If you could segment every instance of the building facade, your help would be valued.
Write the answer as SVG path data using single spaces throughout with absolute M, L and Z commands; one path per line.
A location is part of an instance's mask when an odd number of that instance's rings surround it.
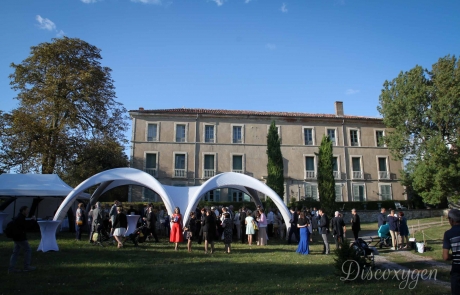
M 284 160 L 285 196 L 280 196 L 287 204 L 293 197 L 297 200 L 307 198 L 318 199 L 317 174 L 317 155 L 323 135 L 328 135 L 333 142 L 334 168 L 337 201 L 355 201 L 402 200 L 406 199 L 403 188 L 399 181 L 402 162 L 393 160 L 382 139 L 385 135 L 386 129 L 381 118 L 375 118 L 343 115 L 343 102 L 335 102 L 335 114 L 314 114 L 287 112 L 268 112 L 202 109 L 193 109 L 133 110 L 129 112 L 132 119 L 131 167 L 143 170 L 155 177 L 163 184 L 177 186 L 187 186 L 200 185 L 218 173 L 227 172 L 243 173 L 265 182 L 267 175 L 267 136 L 270 123 L 275 120 L 281 140 L 281 149 Z M 206 201 L 241 201 L 248 198 L 242 192 L 229 189 L 223 189 L 210 192 L 203 196 Z M 144 189 L 136 188 L 131 191 L 131 201 L 156 200 L 153 193 Z

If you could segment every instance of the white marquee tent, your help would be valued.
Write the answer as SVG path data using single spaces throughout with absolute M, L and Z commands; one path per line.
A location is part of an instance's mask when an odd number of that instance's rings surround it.
M 17 214 L 20 207 L 25 205 L 35 211 L 31 213 L 38 218 L 47 218 L 52 217 L 64 198 L 74 189 L 62 181 L 57 174 L 0 174 L 0 198 L 4 199 L 4 203 L 0 205 L 0 210 L 8 214 L 7 220 L 9 220 Z M 88 199 L 89 195 L 85 194 L 78 197 L 82 199 Z M 33 207 L 34 201 L 36 205 Z

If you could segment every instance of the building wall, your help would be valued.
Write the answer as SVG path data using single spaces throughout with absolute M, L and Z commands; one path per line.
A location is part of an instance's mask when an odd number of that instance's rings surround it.
M 169 185 L 199 185 L 207 180 L 204 174 L 204 155 L 214 153 L 216 174 L 224 172 L 232 171 L 232 155 L 243 155 L 243 167 L 244 173 L 262 181 L 267 175 L 266 139 L 269 124 L 274 120 L 279 128 L 282 143 L 281 148 L 284 159 L 284 173 L 286 185 L 284 200 L 288 202 L 291 197 L 299 198 L 306 195 L 304 184 L 317 182 L 315 178 L 305 179 L 305 155 L 316 157 L 321 140 L 328 128 L 335 130 L 336 144 L 332 152 L 337 156 L 340 175 L 336 182 L 341 188 L 344 201 L 351 201 L 353 194 L 353 184 L 363 184 L 365 197 L 368 201 L 379 200 L 379 185 L 391 184 L 392 199 L 405 200 L 404 190 L 399 181 L 402 165 L 400 161 L 394 161 L 386 147 L 377 147 L 376 138 L 376 130 L 385 130 L 382 120 L 371 120 L 343 118 L 301 118 L 265 116 L 246 116 L 202 114 L 194 114 L 142 112 L 131 111 L 130 114 L 133 119 L 132 168 L 145 169 L 146 153 L 156 153 L 158 162 L 156 178 L 162 183 Z M 186 174 L 184 178 L 174 177 L 174 153 L 186 153 Z M 390 178 L 385 180 L 379 179 L 378 164 L 378 157 L 386 157 Z M 352 157 L 361 157 L 362 179 L 353 179 L 352 166 Z M 186 124 L 186 142 L 175 142 L 175 132 L 177 124 Z M 147 123 L 157 123 L 158 141 L 147 141 Z M 241 125 L 243 130 L 243 143 L 232 143 L 232 130 L 234 125 Z M 215 132 L 215 143 L 204 143 L 205 125 L 213 125 Z M 314 129 L 313 145 L 305 145 L 303 131 L 305 127 Z M 350 146 L 350 129 L 357 130 L 360 146 Z M 133 200 L 140 198 L 142 192 L 136 188 L 133 192 Z

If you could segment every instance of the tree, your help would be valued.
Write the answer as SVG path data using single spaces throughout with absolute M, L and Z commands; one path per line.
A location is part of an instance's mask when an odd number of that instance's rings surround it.
M 115 92 L 110 68 L 101 66 L 100 49 L 79 39 L 63 37 L 54 39 L 49 43 L 44 43 L 31 47 L 31 54 L 19 64 L 10 64 L 14 71 L 9 77 L 12 89 L 18 92 L 16 99 L 19 101 L 19 106 L 10 113 L 1 115 L 1 123 L 4 127 L 1 137 L 0 161 L 6 166 L 19 172 L 39 172 L 46 174 L 62 171 L 77 158 L 80 151 L 84 149 L 89 140 L 107 138 L 118 141 L 121 145 L 125 143 L 124 133 L 127 129 L 126 110 L 121 104 L 115 101 Z
M 322 209 L 330 216 L 333 216 L 333 212 L 335 208 L 335 181 L 333 171 L 333 147 L 332 142 L 327 135 L 323 135 L 321 143 L 318 154 L 318 173 L 317 177 L 319 197 L 321 204 Z
M 458 200 L 460 191 L 460 155 L 458 149 L 460 125 L 460 65 L 455 56 L 448 56 L 439 59 L 437 63 L 433 64 L 431 71 L 418 66 L 407 72 L 401 72 L 393 81 L 385 81 L 379 100 L 380 104 L 378 110 L 383 117 L 383 121 L 387 127 L 392 128 L 384 135 L 384 140 L 395 158 L 406 162 L 406 172 L 411 173 L 411 181 L 414 191 L 421 196 L 426 203 L 435 205 L 449 197 Z
M 267 154 L 268 158 L 267 169 L 268 174 L 267 181 L 267 185 L 271 188 L 283 199 L 284 193 L 284 174 L 283 159 L 281 151 L 279 134 L 276 126 L 274 121 L 272 121 L 268 131 L 267 140 Z

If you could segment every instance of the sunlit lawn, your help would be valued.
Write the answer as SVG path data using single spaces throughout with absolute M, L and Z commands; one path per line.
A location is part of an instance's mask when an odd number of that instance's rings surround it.
M 333 265 L 333 255 L 321 255 L 322 245 L 315 241 L 311 247 L 312 255 L 302 256 L 295 253 L 296 246 L 271 240 L 269 246 L 263 247 L 243 245 L 239 243 L 233 243 L 233 254 L 224 254 L 222 242 L 216 243 L 216 254 L 204 254 L 203 245 L 194 244 L 193 253 L 188 253 L 184 243 L 177 253 L 164 237 L 159 244 L 145 243 L 137 248 L 127 243 L 124 249 L 118 249 L 113 246 L 103 247 L 93 246 L 86 242 L 76 242 L 71 233 L 60 233 L 57 240 L 61 251 L 44 253 L 35 251 L 39 243 L 40 234 L 29 234 L 29 240 L 34 250 L 32 260 L 39 270 L 29 273 L 7 274 L 7 268 L 13 245 L 12 241 L 0 236 L 0 257 L 3 274 L 1 275 L 0 294 L 229 294 L 332 294 L 336 292 L 343 294 L 433 294 L 435 288 L 437 294 L 447 294 L 449 290 L 444 290 L 427 282 L 419 282 L 413 290 L 400 290 L 396 280 L 342 283 L 336 274 Z M 21 255 L 18 265 L 23 261 Z

